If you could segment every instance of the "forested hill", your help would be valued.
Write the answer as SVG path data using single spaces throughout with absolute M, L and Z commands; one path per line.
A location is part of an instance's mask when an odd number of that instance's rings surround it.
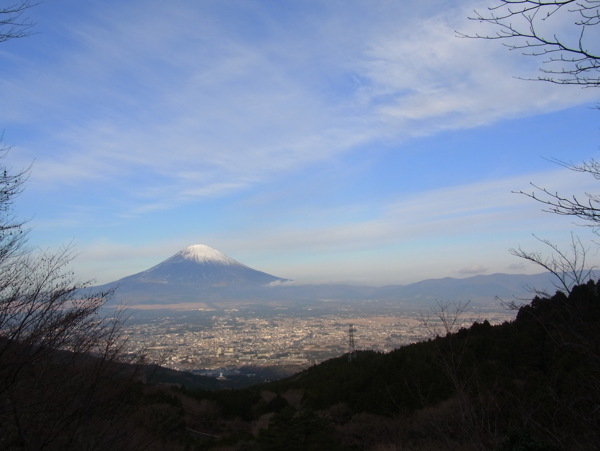
M 253 443 L 256 449 L 374 449 L 378 446 L 394 446 L 398 449 L 517 449 L 521 450 L 562 449 L 595 449 L 600 440 L 600 284 L 591 281 L 585 285 L 575 287 L 568 296 L 560 292 L 550 298 L 536 298 L 529 304 L 520 308 L 515 321 L 494 326 L 484 321 L 445 336 L 403 347 L 387 354 L 364 351 L 327 361 L 286 379 L 240 391 L 214 392 L 189 392 L 195 399 L 209 400 L 221 414 L 210 431 L 225 438 L 232 434 L 232 424 L 236 424 L 237 443 Z M 240 419 L 246 424 L 247 435 L 240 439 Z

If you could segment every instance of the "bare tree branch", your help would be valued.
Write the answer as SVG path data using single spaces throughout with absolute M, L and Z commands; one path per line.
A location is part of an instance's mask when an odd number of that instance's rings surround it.
M 10 4 L 7 6 L 0 8 L 0 43 L 13 39 L 25 37 L 31 35 L 31 29 L 34 25 L 33 22 L 24 16 L 25 12 L 39 3 L 26 0 L 22 0 L 18 2 Z
M 518 191 L 516 193 L 524 195 L 541 203 L 546 206 L 544 211 L 560 215 L 571 216 L 584 220 L 584 225 L 592 227 L 596 233 L 600 227 L 600 196 L 589 193 L 584 193 L 583 198 L 574 195 L 567 197 L 532 183 L 531 185 L 537 190 L 532 192 Z M 598 180 L 600 180 L 600 163 L 596 160 L 592 159 L 579 165 L 564 162 L 557 160 L 552 160 L 556 163 L 576 172 L 586 173 L 591 175 Z
M 122 312 L 111 313 L 106 318 L 100 308 L 113 292 L 87 293 L 88 283 L 79 283 L 68 266 L 72 258 L 72 249 L 68 246 L 56 252 L 32 252 L 27 246 L 22 221 L 16 220 L 13 211 L 15 197 L 21 192 L 28 171 L 12 172 L 0 164 L 0 422 L 1 428 L 0 449 L 90 449 L 91 438 L 80 438 L 81 431 L 99 421 L 106 421 L 123 412 L 116 410 L 135 375 L 130 368 L 125 376 L 122 361 L 132 362 L 131 357 L 126 357 L 126 342 L 121 335 L 123 320 Z M 93 441 L 103 444 L 113 436 L 98 429 Z M 81 446 L 73 444 L 82 439 Z
M 585 283 L 591 278 L 594 267 L 587 264 L 586 259 L 587 250 L 578 237 L 571 233 L 571 242 L 568 251 L 564 251 L 555 244 L 547 240 L 539 238 L 534 235 L 536 239 L 549 248 L 551 252 L 549 256 L 545 256 L 540 252 L 528 252 L 520 248 L 516 249 L 511 249 L 510 253 L 518 257 L 534 263 L 548 271 L 559 281 L 555 284 L 555 288 L 568 294 L 572 291 L 573 287 Z M 548 293 L 537 292 L 538 295 L 548 296 Z
M 424 314 L 420 314 L 420 321 L 432 338 L 445 336 L 452 333 L 456 332 L 460 324 L 460 320 L 470 304 L 470 301 L 458 302 L 436 300 L 436 307 L 432 308 L 430 313 Z
M 600 87 L 600 44 L 597 40 L 597 36 L 591 28 L 600 23 L 600 2 L 596 0 L 499 0 L 496 4 L 487 8 L 485 12 L 476 11 L 469 19 L 493 25 L 497 30 L 494 34 L 468 34 L 457 32 L 460 37 L 474 38 L 505 41 L 507 49 L 522 51 L 525 55 L 547 57 L 541 64 L 539 80 L 560 84 L 578 85 L 586 87 Z M 558 30 L 552 31 L 549 22 L 559 14 L 569 19 L 571 26 L 570 30 L 559 35 Z

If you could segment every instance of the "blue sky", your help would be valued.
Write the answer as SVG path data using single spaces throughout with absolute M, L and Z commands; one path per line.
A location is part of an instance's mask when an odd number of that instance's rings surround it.
M 498 272 L 540 272 L 509 254 L 509 248 L 542 249 L 531 233 L 563 245 L 574 229 L 587 241 L 589 230 L 576 227 L 570 219 L 542 213 L 540 205 L 511 191 L 527 189 L 530 181 L 564 193 L 595 192 L 595 181 L 564 169 L 548 159 L 579 162 L 599 155 L 599 91 L 517 79 L 537 76 L 538 60 L 506 50 L 499 42 L 457 38 L 455 31 L 485 31 L 482 24 L 467 20 L 468 14 L 489 4 L 481 1 L 310 0 L 278 2 L 251 0 L 155 1 L 147 0 L 87 2 L 60 0 L 39 4 L 28 13 L 36 24 L 33 36 L 0 44 L 0 122 L 6 143 L 14 148 L 4 162 L 15 169 L 33 164 L 28 184 L 17 205 L 19 215 L 30 219 L 32 246 L 55 249 L 72 242 L 77 254 L 73 266 L 79 278 L 108 282 L 148 268 L 190 244 L 207 244 L 252 267 L 300 282 L 406 283 L 428 278 L 457 277 Z

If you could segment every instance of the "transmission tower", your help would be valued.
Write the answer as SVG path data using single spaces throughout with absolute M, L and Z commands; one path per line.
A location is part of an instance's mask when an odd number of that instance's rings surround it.
M 349 324 L 348 333 L 349 352 L 348 357 L 349 361 L 351 361 L 355 359 L 356 355 L 355 344 L 354 335 L 356 331 L 356 330 L 353 324 Z

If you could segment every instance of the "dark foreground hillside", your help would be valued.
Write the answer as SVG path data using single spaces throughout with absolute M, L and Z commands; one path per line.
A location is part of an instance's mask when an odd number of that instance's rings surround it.
M 353 360 L 345 356 L 325 362 L 290 378 L 241 391 L 188 393 L 213 412 L 212 418 L 199 419 L 194 425 L 222 438 L 212 440 L 215 449 L 303 450 L 308 449 L 366 449 L 379 450 L 496 449 L 501 450 L 598 449 L 600 437 L 600 284 L 591 282 L 573 289 L 569 296 L 559 293 L 548 299 L 536 298 L 528 305 L 521 308 L 515 321 L 496 326 L 485 322 L 446 336 L 400 348 L 390 353 L 358 352 Z
M 362 352 L 333 359 L 288 378 L 239 390 L 203 390 L 151 383 L 141 367 L 120 366 L 82 356 L 63 354 L 27 364 L 27 348 L 10 347 L 15 355 L 1 354 L 0 449 L 53 449 L 260 450 L 562 450 L 597 450 L 600 436 L 600 284 L 591 282 L 573 289 L 569 296 L 559 293 L 550 298 L 537 298 L 520 309 L 514 322 L 493 326 L 484 322 L 445 336 L 406 346 L 389 353 Z M 7 364 L 22 364 L 18 373 L 6 372 Z M 16 379 L 5 378 L 11 374 L 20 374 Z

